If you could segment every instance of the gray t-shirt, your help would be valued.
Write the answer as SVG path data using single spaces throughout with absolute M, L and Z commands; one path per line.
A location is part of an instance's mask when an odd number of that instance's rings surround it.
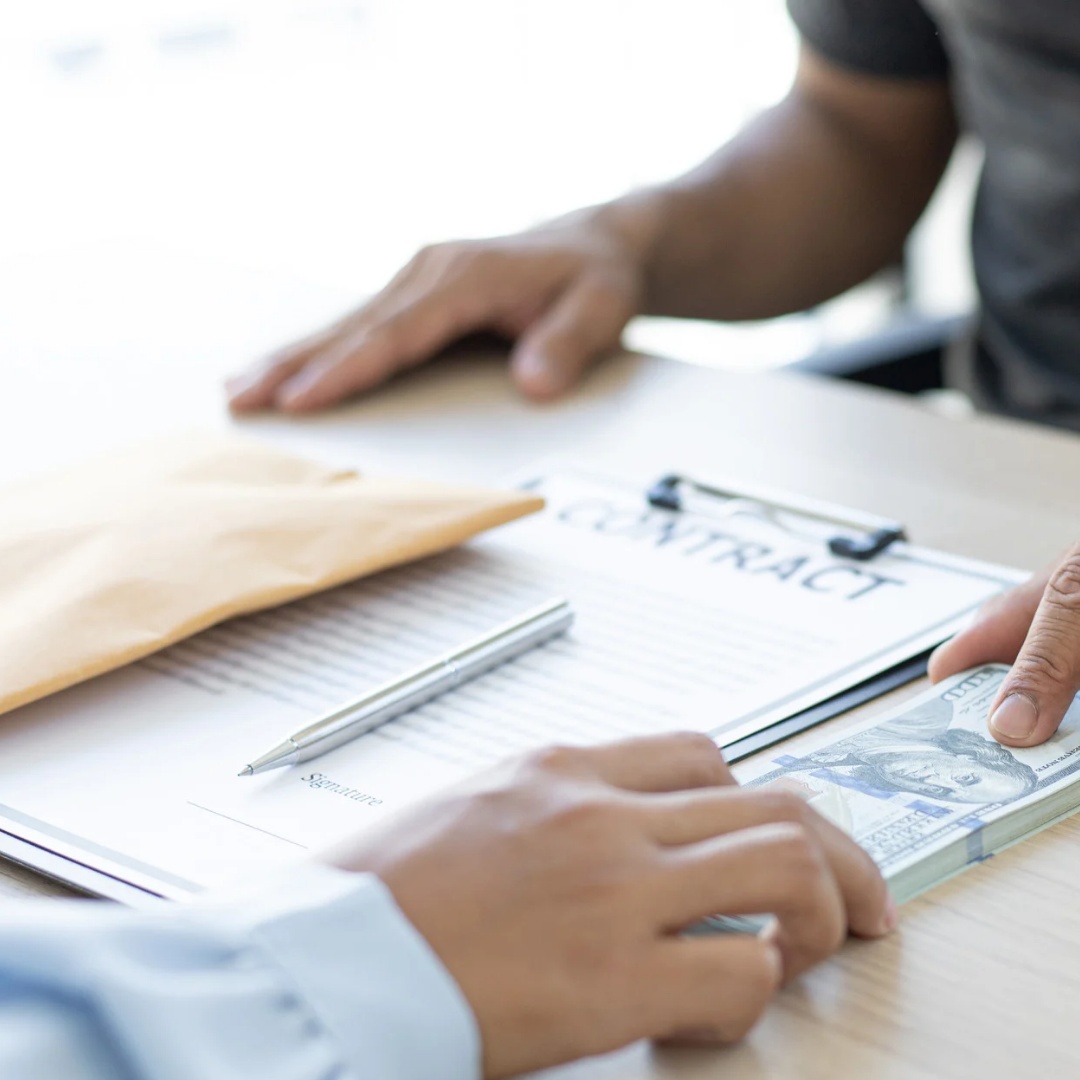
M 949 79 L 962 123 L 980 137 L 987 151 L 973 222 L 972 245 L 982 305 L 979 348 L 972 357 L 978 384 L 987 402 L 1017 414 L 1073 426 L 1080 417 L 1080 0 L 788 0 L 789 10 L 806 41 L 833 62 L 862 72 L 897 78 Z

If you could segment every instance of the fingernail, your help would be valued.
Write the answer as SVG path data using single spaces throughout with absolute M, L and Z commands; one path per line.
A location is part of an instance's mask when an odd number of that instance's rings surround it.
M 771 916 L 765 923 L 756 935 L 759 941 L 776 949 L 780 933 L 780 922 L 775 916 Z
M 318 374 L 304 371 L 294 376 L 282 385 L 279 389 L 276 396 L 280 403 L 290 405 L 299 403 L 318 381 Z
M 235 398 L 241 396 L 253 388 L 257 380 L 256 377 L 245 374 L 240 374 L 228 378 L 225 382 L 226 391 L 230 398 Z
M 890 895 L 887 899 L 882 920 L 882 929 L 884 934 L 888 934 L 894 931 L 898 926 L 900 917 L 898 908 L 894 899 Z
M 1038 712 L 1033 702 L 1024 695 L 1012 694 L 1000 705 L 991 718 L 990 726 L 996 733 L 1010 739 L 1021 740 L 1028 738 L 1034 732 L 1038 718 Z
M 516 373 L 533 387 L 542 390 L 549 390 L 553 385 L 552 373 L 542 354 L 532 351 L 527 351 L 519 355 L 515 364 Z
M 779 947 L 775 942 L 770 941 L 765 952 L 767 961 L 772 969 L 772 973 L 775 981 L 779 982 L 783 979 L 784 971 L 784 963 L 783 956 Z

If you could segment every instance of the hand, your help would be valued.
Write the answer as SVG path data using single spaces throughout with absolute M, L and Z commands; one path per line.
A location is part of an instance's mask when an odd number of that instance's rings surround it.
M 644 258 L 651 224 L 644 203 L 626 203 L 581 212 L 519 235 L 486 240 L 445 243 L 422 250 L 379 294 L 337 323 L 279 352 L 227 384 L 231 408 L 241 412 L 273 406 L 291 412 L 314 411 L 376 386 L 398 372 L 419 365 L 462 336 L 478 331 L 493 331 L 516 340 L 510 363 L 513 378 L 525 395 L 546 400 L 569 390 L 594 360 L 617 347 L 625 325 L 641 306 L 644 289 Z
M 671 735 L 588 749 L 559 749 L 533 754 L 463 790 L 427 804 L 333 853 L 332 861 L 346 868 L 377 873 L 456 979 L 477 1016 L 483 1042 L 485 1077 L 500 1077 L 618 1048 L 643 1037 L 707 1036 L 714 1041 L 737 1040 L 753 1025 L 778 986 L 834 951 L 849 932 L 875 937 L 894 927 L 897 912 L 870 857 L 796 797 L 735 787 L 716 745 L 702 735 Z M 682 938 L 679 932 L 707 915 L 775 913 L 776 923 L 766 934 Z
M 1080 687 L 1080 543 L 1054 567 L 988 603 L 972 626 L 939 648 L 930 659 L 930 677 L 935 682 L 979 664 L 997 662 L 1013 664 L 990 710 L 990 731 L 999 742 L 1015 748 L 1042 744 L 1056 732 Z

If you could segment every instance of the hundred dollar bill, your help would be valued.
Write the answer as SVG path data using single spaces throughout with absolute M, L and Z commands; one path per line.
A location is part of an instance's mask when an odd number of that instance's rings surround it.
M 1009 668 L 989 664 L 953 678 L 893 711 L 829 738 L 787 752 L 781 746 L 734 768 L 743 785 L 795 791 L 864 846 L 881 869 L 899 903 L 1080 808 L 1080 706 L 1074 703 L 1056 736 L 1039 748 L 1011 750 L 992 740 L 987 731 L 987 713 Z

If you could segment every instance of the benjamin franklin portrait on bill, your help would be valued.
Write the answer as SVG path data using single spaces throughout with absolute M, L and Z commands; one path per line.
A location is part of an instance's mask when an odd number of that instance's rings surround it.
M 750 785 L 756 786 L 768 784 L 797 785 L 813 795 L 815 778 L 871 794 L 889 795 L 903 792 L 946 802 L 986 804 L 1011 802 L 1032 793 L 1038 784 L 1035 772 L 987 735 L 949 726 L 953 719 L 952 704 L 937 697 L 894 721 L 882 724 L 802 756 L 778 761 L 779 774 L 774 772 Z

